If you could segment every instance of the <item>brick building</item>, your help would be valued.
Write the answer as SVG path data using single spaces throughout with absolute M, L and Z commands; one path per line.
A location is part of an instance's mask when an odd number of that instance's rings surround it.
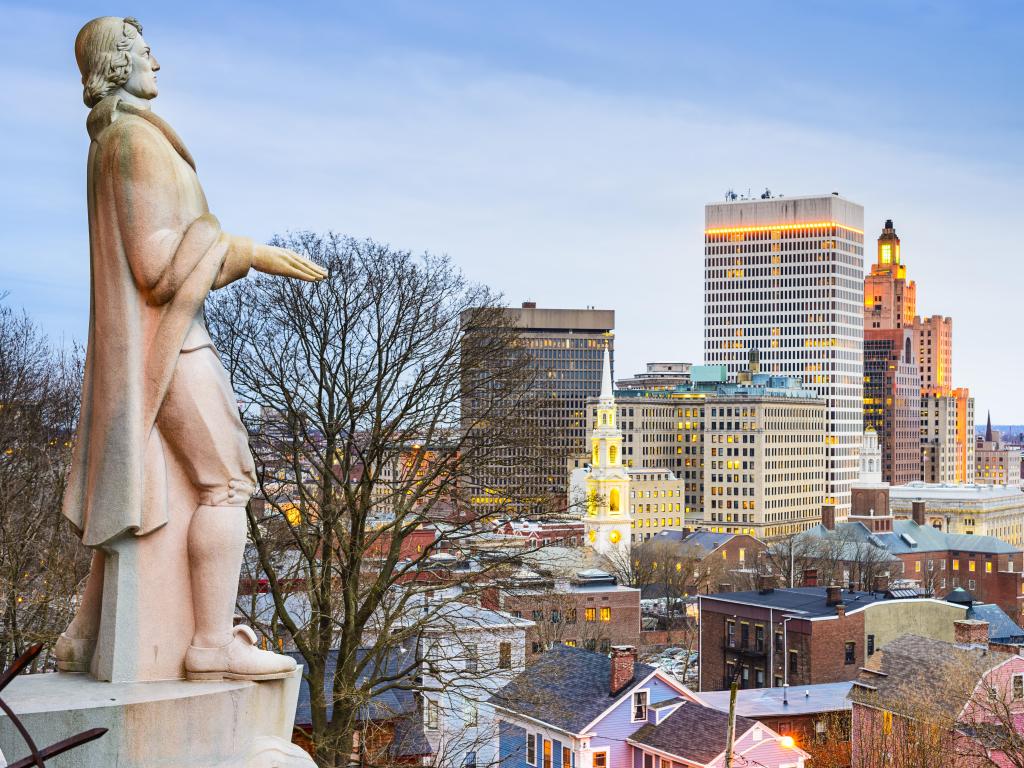
M 515 617 L 533 620 L 534 625 L 527 633 L 528 653 L 539 653 L 556 643 L 607 653 L 612 645 L 640 645 L 640 590 L 619 585 L 614 577 L 603 571 L 592 569 L 579 572 L 572 580 L 536 579 L 509 583 L 488 592 L 483 602 L 485 607 L 510 613 Z
M 761 540 L 746 534 L 717 533 L 704 530 L 684 531 L 663 531 L 640 547 L 634 549 L 634 557 L 644 551 L 644 546 L 653 545 L 655 552 L 660 552 L 662 557 L 673 552 L 678 556 L 677 563 L 699 559 L 701 564 L 697 566 L 701 579 L 688 591 L 708 593 L 721 590 L 723 584 L 736 589 L 748 581 L 753 582 L 756 565 L 766 545 Z M 675 546 L 671 549 L 658 547 L 670 543 Z M 668 560 L 668 565 L 672 567 L 672 561 Z
M 1024 600 L 1024 555 L 1018 547 L 991 536 L 946 533 L 926 523 L 928 515 L 924 501 L 912 503 L 911 519 L 897 519 L 891 514 L 880 513 L 852 516 L 846 523 L 834 523 L 826 517 L 823 523 L 802 534 L 809 538 L 833 539 L 848 552 L 841 555 L 847 572 L 853 573 L 867 551 L 885 552 L 899 559 L 900 563 L 886 568 L 888 578 L 899 578 L 936 597 L 944 597 L 959 587 L 967 590 L 978 601 L 998 604 L 1014 621 L 1020 621 Z
M 849 591 L 836 587 L 803 587 L 792 589 L 762 589 L 758 591 L 713 594 L 699 597 L 700 647 L 700 669 L 699 686 L 701 690 L 721 690 L 728 687 L 733 677 L 738 677 L 741 688 L 775 688 L 787 681 L 791 685 L 805 685 L 852 680 L 875 650 L 904 632 L 915 631 L 951 640 L 954 620 L 964 617 L 964 607 L 937 600 L 914 598 L 913 590 Z

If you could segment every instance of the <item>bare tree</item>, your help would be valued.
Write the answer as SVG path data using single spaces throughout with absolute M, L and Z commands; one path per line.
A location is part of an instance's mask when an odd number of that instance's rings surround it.
M 71 619 L 76 588 L 88 569 L 88 557 L 61 516 L 60 510 L 79 403 L 80 355 L 53 347 L 38 327 L 26 314 L 19 315 L 7 306 L 0 306 L 0 612 L 0 668 L 5 667 L 31 644 L 40 642 L 50 648 Z
M 279 243 L 326 265 L 330 277 L 314 285 L 255 278 L 216 292 L 207 308 L 208 323 L 230 373 L 251 433 L 262 493 L 248 508 L 255 567 L 251 576 L 274 609 L 267 642 L 297 649 L 304 659 L 312 700 L 312 742 L 319 765 L 345 765 L 353 751 L 353 734 L 369 700 L 392 690 L 425 686 L 414 681 L 423 662 L 421 651 L 407 654 L 407 664 L 393 664 L 394 649 L 415 646 L 452 598 L 471 602 L 484 587 L 515 567 L 514 557 L 493 551 L 486 558 L 473 550 L 473 538 L 499 518 L 543 517 L 556 501 L 522 493 L 514 482 L 540 454 L 544 436 L 526 420 L 534 406 L 534 367 L 511 322 L 489 289 L 469 283 L 446 258 L 398 251 L 376 243 L 305 232 Z M 507 479 L 499 491 L 480 480 L 497 475 Z M 249 611 L 257 601 L 243 598 L 239 607 Z

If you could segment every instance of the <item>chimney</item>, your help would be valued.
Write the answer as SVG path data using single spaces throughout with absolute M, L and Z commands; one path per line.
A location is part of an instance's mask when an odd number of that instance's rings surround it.
M 845 605 L 841 603 L 835 606 L 836 610 L 836 614 L 839 619 L 843 619 L 845 616 Z
M 758 590 L 759 594 L 765 595 L 773 592 L 777 581 L 773 575 L 765 574 L 759 574 L 757 578 Z
M 881 575 L 875 575 L 873 581 L 873 592 L 887 592 L 889 587 L 888 582 L 888 576 L 883 574 Z
M 637 652 L 635 646 L 623 645 L 611 646 L 611 667 L 609 689 L 609 694 L 614 697 L 634 678 L 634 668 L 637 657 Z
M 530 301 L 525 301 L 521 303 L 523 309 L 536 309 L 537 305 L 536 302 Z
M 835 517 L 836 509 L 835 505 L 829 505 L 823 505 L 821 509 L 822 525 L 829 530 L 835 530 Z
M 969 647 L 988 647 L 988 629 L 989 625 L 987 621 L 965 619 L 954 621 L 954 642 L 958 645 Z
M 912 502 L 912 519 L 918 526 L 925 526 L 925 509 L 926 505 L 923 500 L 917 500 Z
M 818 586 L 818 572 L 816 568 L 806 568 L 803 572 L 803 586 L 810 587 L 814 587 Z
M 732 585 L 729 583 L 720 583 L 716 586 L 718 586 L 718 592 L 732 592 Z
M 842 603 L 842 588 L 837 585 L 831 585 L 826 588 L 826 606 L 833 607 Z

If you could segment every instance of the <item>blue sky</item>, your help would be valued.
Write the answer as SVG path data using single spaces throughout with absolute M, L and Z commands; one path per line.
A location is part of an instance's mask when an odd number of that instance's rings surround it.
M 702 204 L 720 199 L 727 188 L 799 195 L 837 190 L 865 206 L 867 238 L 873 241 L 886 217 L 894 218 L 910 274 L 918 282 L 919 312 L 954 316 L 954 382 L 975 392 L 980 422 L 991 407 L 995 422 L 1024 422 L 1018 386 L 1024 375 L 1016 330 L 1021 282 L 1020 191 L 1024 161 L 1024 6 L 1009 2 L 592 2 L 156 3 L 135 1 L 123 10 L 86 2 L 0 4 L 0 154 L 7 182 L 0 189 L 0 291 L 35 315 L 55 337 L 83 338 L 88 312 L 88 252 L 83 188 L 87 139 L 72 40 L 83 22 L 100 13 L 125 12 L 138 16 L 162 68 L 156 110 L 175 126 L 194 154 L 211 207 L 227 230 L 263 239 L 290 229 L 331 229 L 408 248 L 449 253 L 473 279 L 495 286 L 513 304 L 529 299 L 548 306 L 603 306 L 617 310 L 617 373 L 624 376 L 654 358 L 699 361 L 702 351 Z

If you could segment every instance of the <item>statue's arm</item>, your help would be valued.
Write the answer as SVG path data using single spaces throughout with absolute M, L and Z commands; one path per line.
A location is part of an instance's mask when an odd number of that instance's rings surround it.
M 114 211 L 98 211 L 99 215 L 114 215 L 119 225 L 125 255 L 137 285 L 153 305 L 170 301 L 188 276 L 206 259 L 220 259 L 213 287 L 220 287 L 246 275 L 252 264 L 255 248 L 252 239 L 230 235 L 224 232 L 215 216 L 207 212 L 195 217 L 195 211 L 205 208 L 204 202 L 196 196 L 201 194 L 189 180 L 181 178 L 176 155 L 160 134 L 146 124 L 123 125 L 108 143 L 109 152 L 103 167 L 112 175 Z

